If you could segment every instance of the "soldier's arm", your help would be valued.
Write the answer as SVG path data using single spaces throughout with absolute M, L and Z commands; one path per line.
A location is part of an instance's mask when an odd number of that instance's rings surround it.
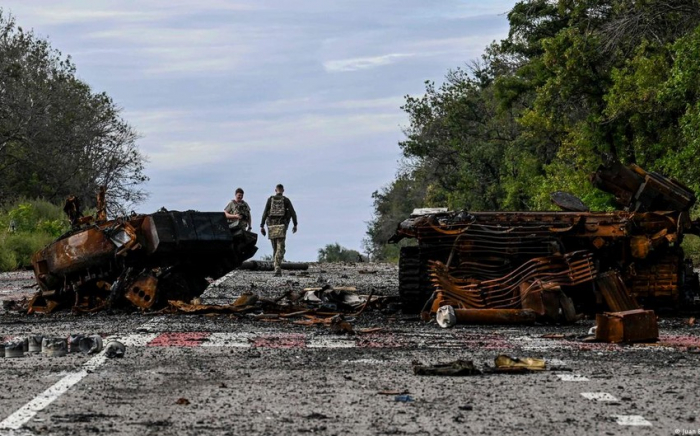
M 249 205 L 246 202 L 246 210 L 247 208 L 245 220 L 248 221 L 248 227 L 249 229 L 252 228 L 253 223 L 252 220 L 252 212 Z
M 234 219 L 238 219 L 238 217 L 237 216 L 230 213 L 231 211 L 230 203 L 225 207 L 224 211 L 226 218 L 229 219 L 233 220 Z
M 271 198 L 268 198 L 264 211 L 262 216 L 261 223 L 260 227 L 263 228 L 269 213 L 271 201 Z
M 288 210 L 295 228 L 298 224 L 297 220 L 297 216 L 293 206 L 291 202 L 287 197 L 286 200 L 287 206 L 286 204 L 287 210 Z

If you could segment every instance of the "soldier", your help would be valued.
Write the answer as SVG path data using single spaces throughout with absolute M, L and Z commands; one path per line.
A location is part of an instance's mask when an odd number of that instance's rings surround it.
M 224 210 L 227 219 L 229 223 L 229 228 L 233 229 L 237 227 L 246 230 L 252 230 L 252 224 L 251 211 L 249 205 L 243 200 L 244 192 L 241 188 L 237 188 L 235 192 L 235 198 L 228 203 Z
M 275 190 L 276 194 L 268 199 L 264 211 L 261 222 L 261 235 L 266 236 L 264 225 L 267 224 L 271 242 L 273 249 L 275 276 L 281 276 L 281 266 L 285 252 L 285 240 L 288 227 L 291 219 L 294 225 L 291 232 L 296 233 L 298 224 L 297 220 L 297 216 L 290 200 L 283 195 L 284 191 L 283 185 L 278 184 Z

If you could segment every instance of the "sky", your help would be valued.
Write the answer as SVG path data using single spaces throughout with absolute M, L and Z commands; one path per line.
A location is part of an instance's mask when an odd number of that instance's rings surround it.
M 400 109 L 406 95 L 422 95 L 426 79 L 441 84 L 447 72 L 478 58 L 489 43 L 505 38 L 508 29 L 506 15 L 515 1 L 451 0 L 432 1 L 420 0 L 137 0 L 103 1 L 5 0 L 0 7 L 13 15 L 20 26 L 48 39 L 53 47 L 72 57 L 80 77 L 96 92 L 106 92 L 122 109 L 122 117 L 140 133 L 139 147 L 149 159 L 146 167 L 148 200 L 137 206 L 137 212 L 150 213 L 158 209 L 216 211 L 223 209 L 240 186 L 251 208 L 256 232 L 265 202 L 277 183 L 282 183 L 299 216 L 299 232 L 287 238 L 287 260 L 316 261 L 318 249 L 333 242 L 360 251 L 366 228 L 373 215 L 372 193 L 391 182 L 399 169 L 402 154 L 398 145 L 409 117 Z M 258 257 L 272 253 L 269 242 L 260 237 Z

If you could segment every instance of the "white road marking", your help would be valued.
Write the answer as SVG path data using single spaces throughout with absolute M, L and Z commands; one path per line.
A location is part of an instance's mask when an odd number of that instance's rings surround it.
M 586 377 L 578 374 L 557 374 L 557 377 L 562 381 L 568 381 L 581 382 L 588 381 L 590 380 Z
M 585 392 L 580 394 L 585 398 L 589 400 L 601 402 L 618 402 L 619 400 L 614 396 L 608 393 L 602 392 Z
M 121 342 L 127 347 L 139 347 L 146 346 L 150 342 L 162 333 L 144 333 L 142 334 L 134 334 L 126 337 L 121 340 L 117 339 Z M 104 340 L 105 346 L 111 339 L 109 338 Z
M 9 416 L 0 423 L 0 430 L 17 430 L 34 417 L 39 412 L 44 409 L 74 386 L 89 374 L 104 364 L 107 359 L 103 351 L 86 362 L 83 366 L 81 370 L 67 374 L 67 375 Z M 130 343 L 131 337 L 127 337 L 121 342 Z
M 204 340 L 201 345 L 203 347 L 227 347 L 246 348 L 250 348 L 252 344 L 251 345 L 250 339 L 257 336 L 251 333 L 213 333 Z
M 307 348 L 352 348 L 356 347 L 356 343 L 354 339 L 350 339 L 339 337 L 323 337 L 319 338 L 311 338 L 307 343 Z
M 546 362 L 551 366 L 559 367 L 563 367 L 567 366 L 567 364 L 564 360 L 558 359 L 546 359 Z
M 155 317 L 142 325 L 135 330 L 138 332 L 147 332 L 145 333 L 154 332 L 160 332 L 162 329 L 161 324 L 163 324 L 166 318 L 162 316 L 158 316 L 160 317 Z
M 208 289 L 212 287 L 217 287 L 230 278 L 238 274 L 238 270 L 234 270 L 216 280 L 211 283 L 210 284 L 207 288 Z
M 652 426 L 651 422 L 648 421 L 643 417 L 639 415 L 612 415 L 616 418 L 616 422 L 620 425 L 629 426 Z

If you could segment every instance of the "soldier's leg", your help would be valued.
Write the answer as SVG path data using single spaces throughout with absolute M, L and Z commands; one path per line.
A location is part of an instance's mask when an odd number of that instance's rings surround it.
M 285 238 L 279 238 L 275 239 L 276 243 L 276 249 L 274 257 L 274 267 L 276 273 L 281 274 L 281 265 L 283 261 L 285 253 Z

